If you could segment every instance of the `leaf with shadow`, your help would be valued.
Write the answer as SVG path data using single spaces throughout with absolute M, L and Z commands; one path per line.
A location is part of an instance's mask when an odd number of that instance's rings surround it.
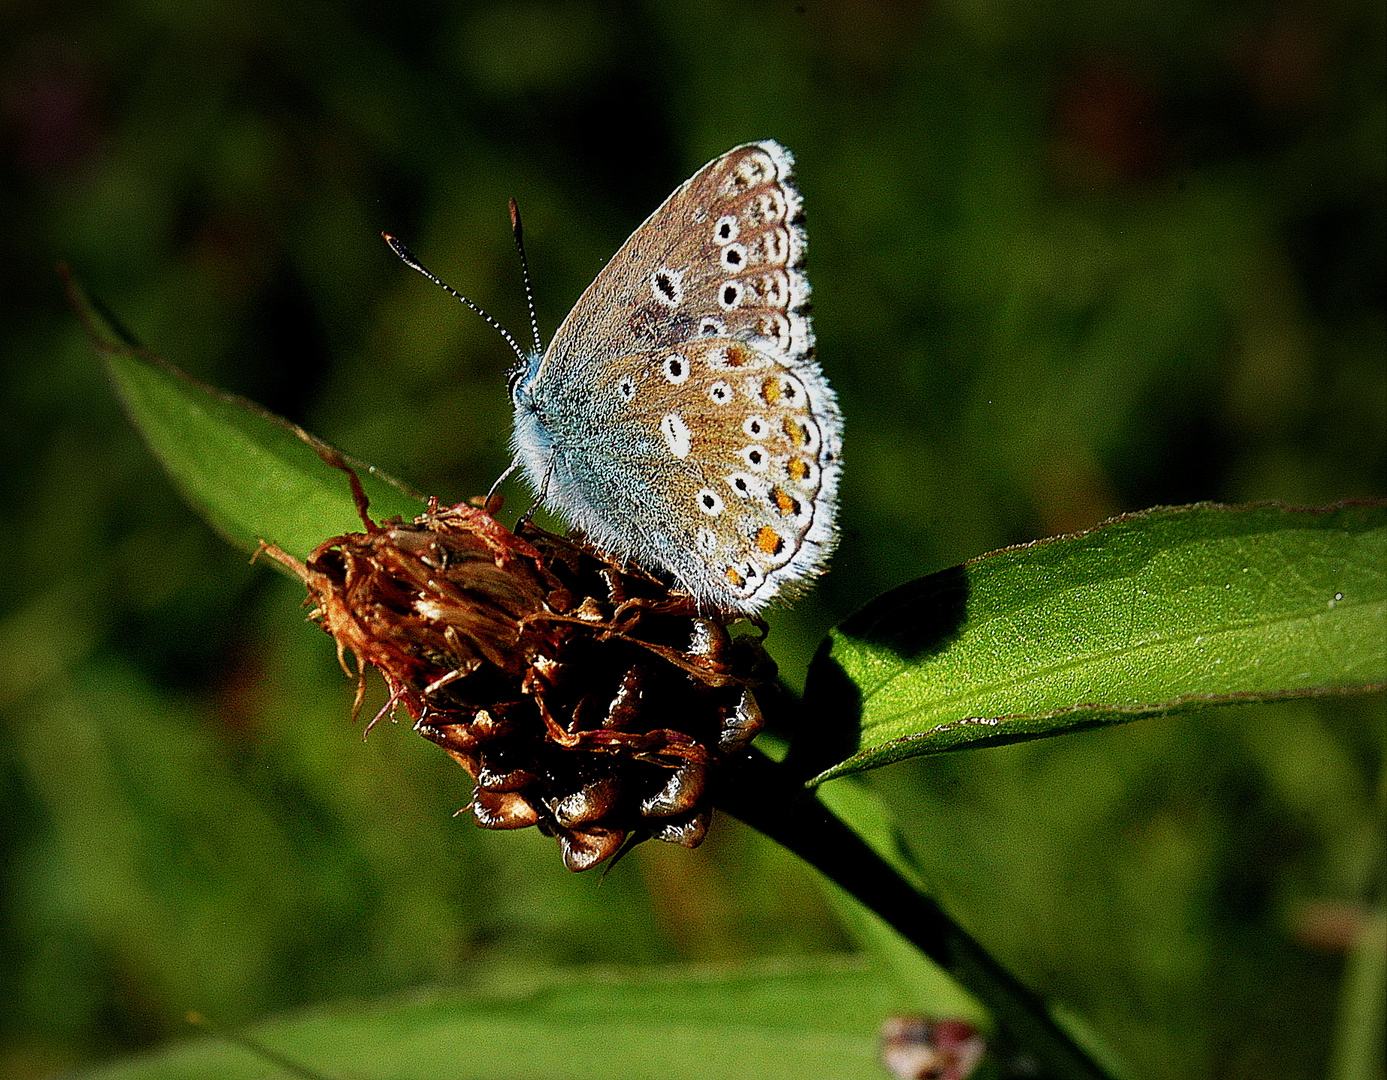
M 1204 504 L 1162 508 L 1118 517 L 1089 531 L 998 551 L 898 588 L 870 603 L 829 635 L 811 666 L 805 693 L 808 718 L 789 760 L 796 773 L 814 783 L 913 756 L 1019 741 L 1218 704 L 1373 691 L 1387 684 L 1387 501 L 1367 501 L 1312 508 Z

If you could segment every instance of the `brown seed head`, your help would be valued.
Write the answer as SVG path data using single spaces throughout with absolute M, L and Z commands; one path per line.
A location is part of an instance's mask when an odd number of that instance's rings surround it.
M 709 771 L 724 757 L 746 746 L 762 725 L 752 688 L 774 677 L 775 669 L 755 636 L 731 637 L 727 628 L 739 615 L 699 612 L 692 599 L 640 571 L 614 565 L 585 546 L 525 524 L 514 534 L 479 507 L 440 508 L 432 500 L 427 511 L 412 523 L 393 520 L 323 542 L 303 564 L 270 545 L 264 550 L 304 579 L 316 619 L 336 641 L 340 658 L 353 654 L 362 680 L 366 666 L 379 668 L 391 694 L 385 710 L 402 705 L 420 734 L 441 746 L 473 776 L 477 785 L 470 808 L 479 826 L 502 829 L 536 826 L 559 839 L 566 865 L 579 871 L 607 860 L 625 845 L 651 837 L 695 847 L 705 835 L 711 814 L 706 795 Z

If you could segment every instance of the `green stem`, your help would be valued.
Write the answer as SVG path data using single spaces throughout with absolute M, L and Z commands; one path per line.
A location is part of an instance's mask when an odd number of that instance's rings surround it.
M 797 780 L 785 767 L 754 750 L 722 772 L 715 797 L 716 805 L 786 847 L 869 908 L 951 975 L 993 1012 L 1003 1044 L 1021 1050 L 1042 1066 L 1042 1074 L 1072 1080 L 1113 1080 L 1053 1019 L 1043 1000 L 1019 982 L 931 898 L 921 893 Z

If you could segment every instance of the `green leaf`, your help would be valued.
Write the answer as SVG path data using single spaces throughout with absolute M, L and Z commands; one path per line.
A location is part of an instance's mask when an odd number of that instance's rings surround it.
M 1158 509 L 1113 519 L 1089 532 L 1002 550 L 898 588 L 872 602 L 833 632 L 812 666 L 805 695 L 826 738 L 839 738 L 853 718 L 858 723 L 850 745 L 833 747 L 821 739 L 799 755 L 804 774 L 822 769 L 815 782 L 919 755 L 1020 740 L 1215 704 L 1381 689 L 1387 677 L 1387 503 L 1361 503 L 1306 510 L 1272 505 L 1237 507 L 1208 504 Z
M 250 1034 L 257 1044 L 326 1078 L 351 1077 L 367 1080 L 482 1080 L 654 1078 L 678 1080 L 754 1077 L 764 1080 L 801 1080 L 805 1077 L 881 1080 L 875 1044 L 880 1023 L 901 1005 L 878 969 L 849 958 L 772 961 L 737 969 L 663 969 L 629 972 L 568 970 L 537 976 L 520 971 L 493 970 L 474 986 L 377 1004 L 343 1004 L 260 1024 Z M 197 1039 L 81 1075 L 87 1080 L 252 1080 L 288 1074 L 269 1067 L 252 1049 L 212 1036 Z
M 356 470 L 377 520 L 397 515 L 410 520 L 422 510 L 422 498 L 375 468 L 347 458 L 300 428 L 242 398 L 198 383 L 180 370 L 131 343 L 129 337 L 69 281 L 69 295 L 132 420 L 185 497 L 227 541 L 253 553 L 264 539 L 301 560 L 326 538 L 362 530 L 346 471 L 329 463 L 335 460 Z

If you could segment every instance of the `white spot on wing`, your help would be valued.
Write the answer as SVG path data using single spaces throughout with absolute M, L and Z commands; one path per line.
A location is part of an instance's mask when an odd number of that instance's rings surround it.
M 673 385 L 681 385 L 688 380 L 691 368 L 689 359 L 678 353 L 671 353 L 665 357 L 662 363 L 663 372 L 667 381 Z
M 671 308 L 677 307 L 684 300 L 683 271 L 661 266 L 651 274 L 651 290 L 654 297 L 659 303 Z
M 765 472 L 769 466 L 769 456 L 764 446 L 752 445 L 740 449 L 739 454 L 746 463 L 749 468 L 755 472 Z
M 691 432 L 687 425 L 677 413 L 672 412 L 663 416 L 660 422 L 660 430 L 671 453 L 676 457 L 681 459 L 687 457 L 691 450 Z
M 765 481 L 748 473 L 739 472 L 726 475 L 725 481 L 736 495 L 742 499 L 759 498 L 764 500 L 767 496 L 770 487 Z

